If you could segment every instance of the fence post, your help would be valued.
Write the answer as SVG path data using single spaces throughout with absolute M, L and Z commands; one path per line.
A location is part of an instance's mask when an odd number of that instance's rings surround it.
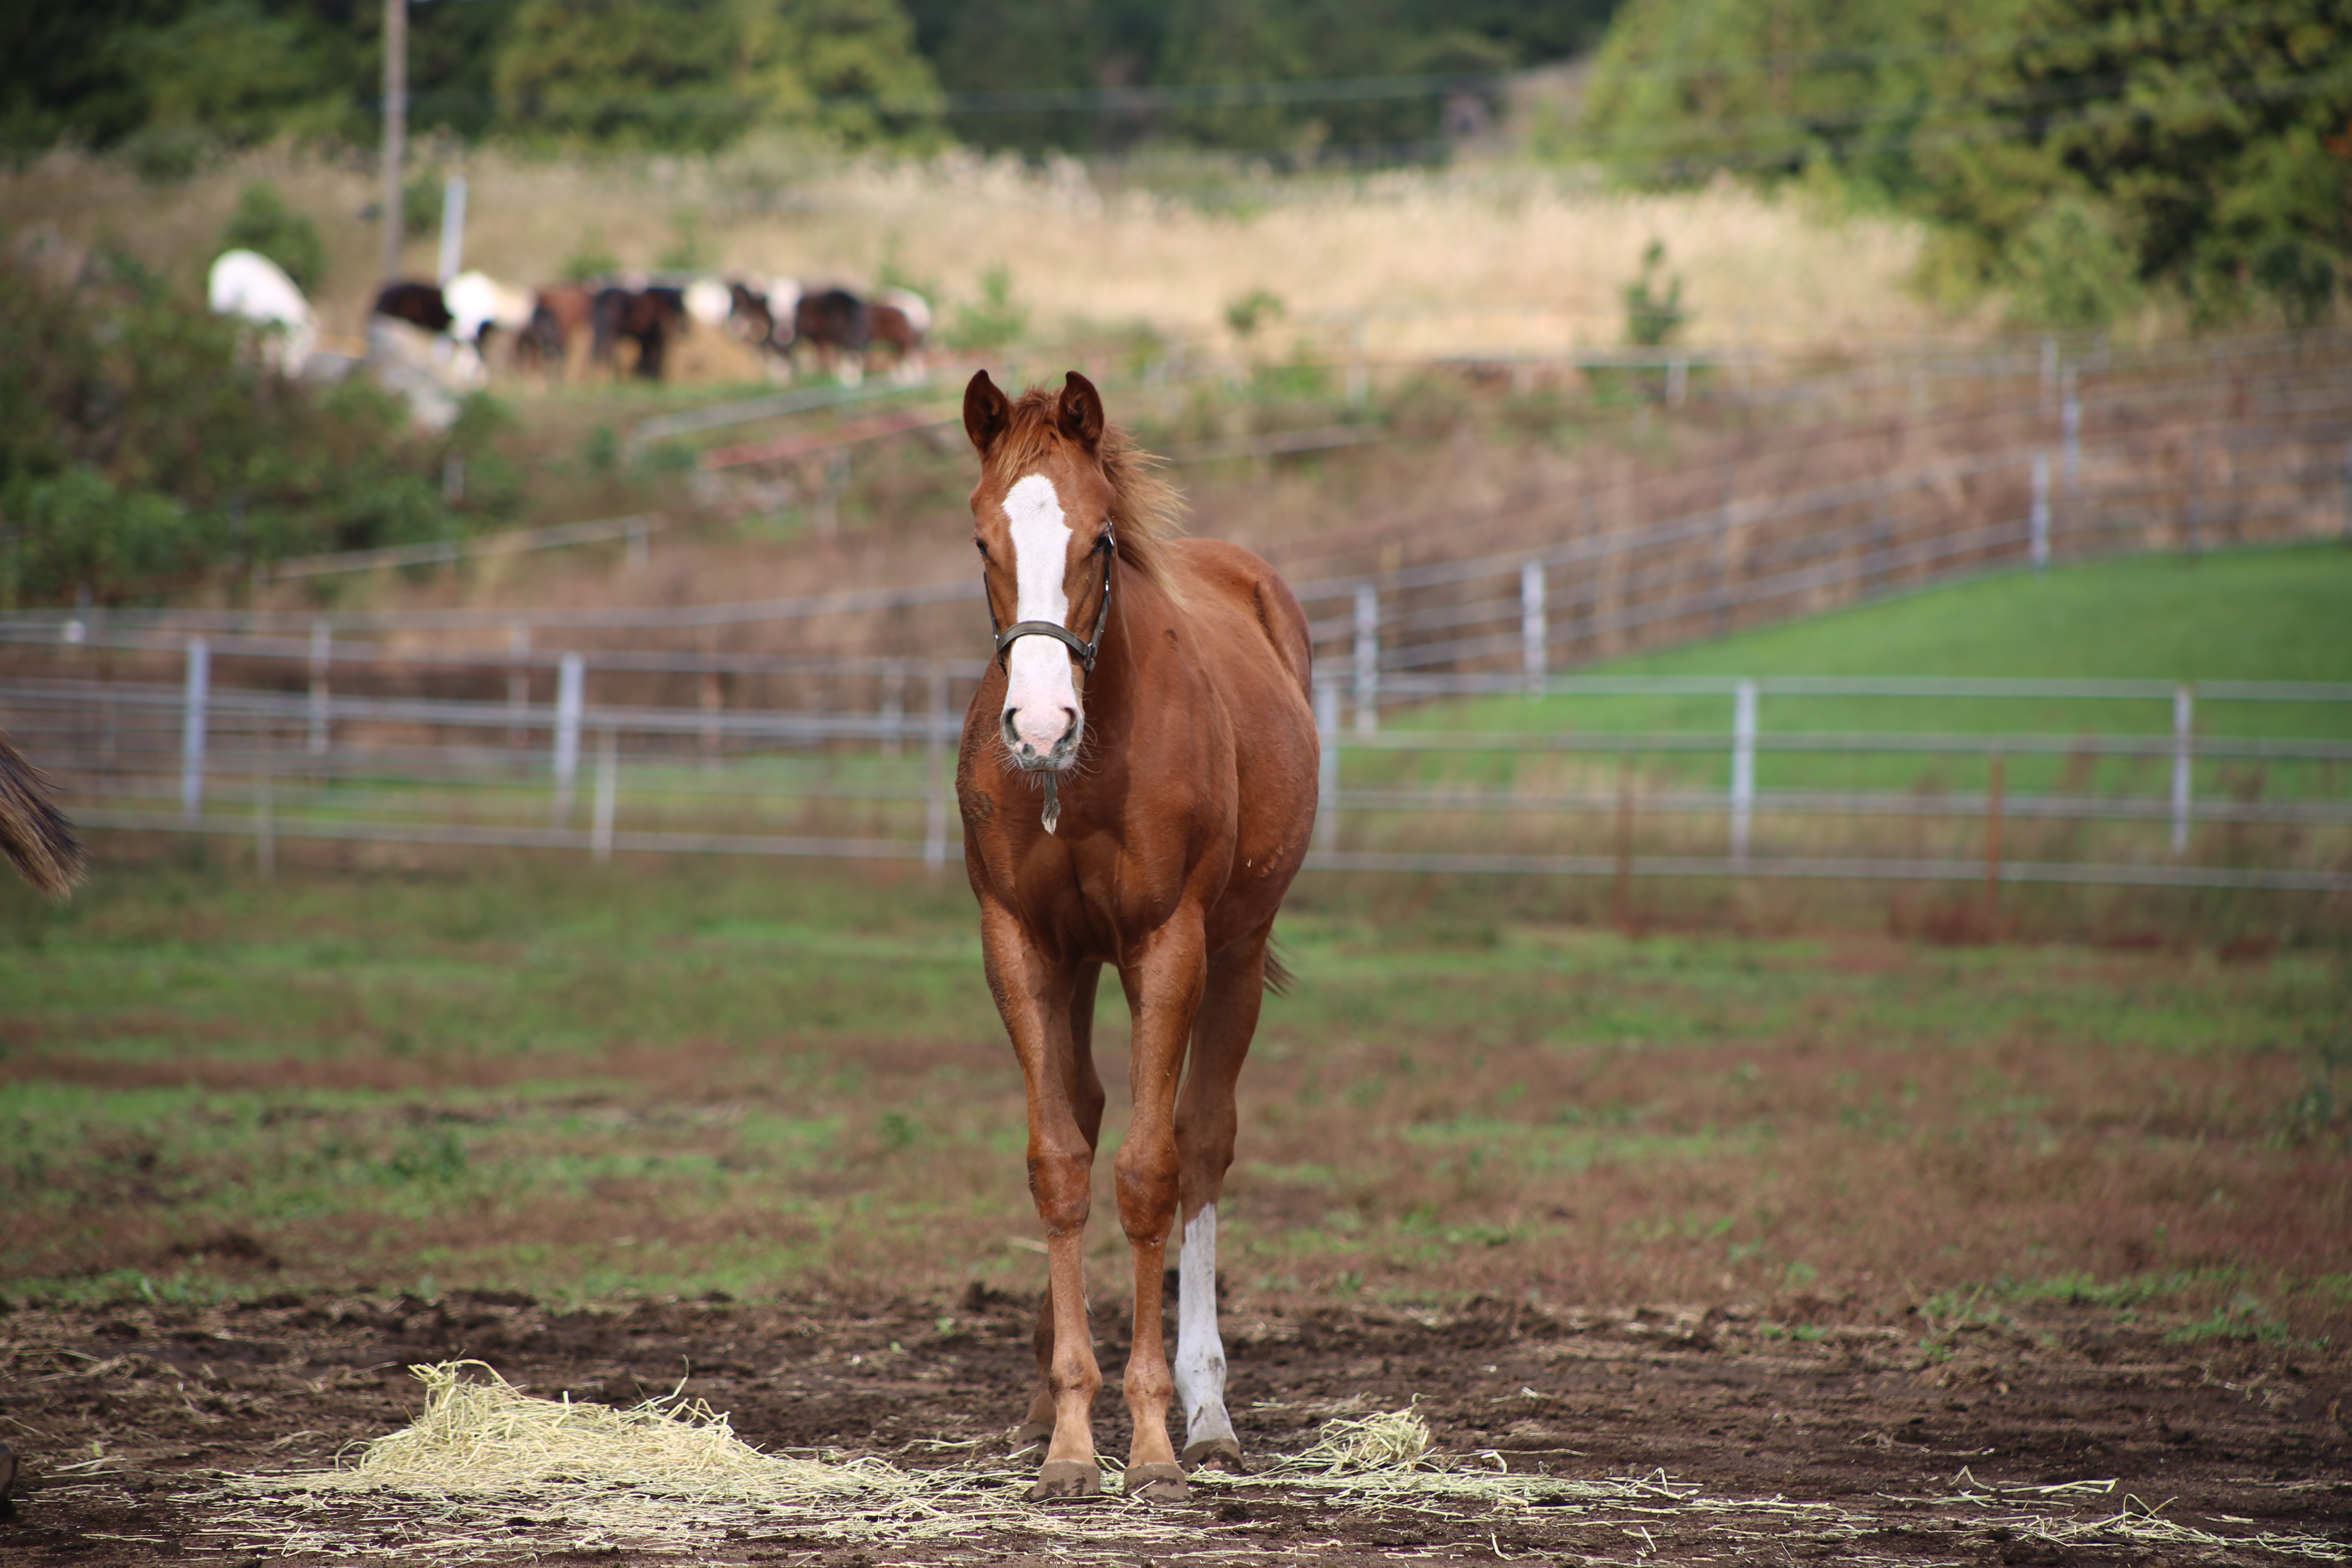
M 2080 480 L 2080 440 L 2081 409 L 2077 369 L 2068 366 L 2062 378 L 2063 393 L 2061 413 L 2062 438 L 2062 483 L 2070 513 L 2078 502 Z
M 1738 464 L 1735 460 L 1727 469 L 1722 502 L 1717 518 L 1715 578 L 1710 612 L 1710 636 L 1719 637 L 1727 631 L 1730 592 L 1729 572 L 1738 477 Z
M 1355 727 L 1359 733 L 1370 734 L 1378 729 L 1377 700 L 1379 672 L 1379 595 L 1376 584 L 1359 584 L 1354 595 L 1355 665 Z
M 840 495 L 847 485 L 850 474 L 850 458 L 846 448 L 835 448 L 824 458 L 823 485 L 813 509 L 813 530 L 817 538 L 829 539 L 836 536 L 839 529 L 838 508 Z
M 2192 471 L 2192 484 L 2188 510 L 2186 531 L 2186 552 L 2192 561 L 2200 557 L 2203 495 L 2205 484 L 2206 456 L 2205 446 L 2200 437 L 2194 450 Z
M 2345 450 L 2343 471 L 2342 514 L 2340 531 L 2343 542 L 2352 546 L 2352 440 L 2347 440 Z
M 1686 353 L 1677 351 L 1670 356 L 1667 368 L 1665 402 L 1671 406 L 1681 407 L 1685 401 L 1688 373 L 1688 357 Z
M 706 662 L 699 674 L 698 704 L 705 714 L 715 716 L 723 710 L 723 696 L 720 674 L 710 662 L 716 656 L 718 633 L 716 626 L 705 626 L 702 633 L 702 653 Z M 706 721 L 700 731 L 700 746 L 703 770 L 707 773 L 717 771 L 720 753 L 720 731 L 715 722 Z
M 514 626 L 509 631 L 509 655 L 511 661 L 507 676 L 508 703 L 511 717 L 509 731 L 509 747 L 520 750 L 528 744 L 528 714 L 530 685 L 528 660 L 532 635 L 527 626 Z
M 1758 687 L 1753 679 L 1738 681 L 1735 695 L 1735 726 L 1731 791 L 1730 851 L 1734 864 L 1744 867 L 1748 860 L 1750 832 L 1755 793 L 1755 750 L 1758 729 Z
M 1548 631 L 1546 569 L 1540 561 L 1531 560 L 1522 563 L 1520 586 L 1522 607 L 1522 658 L 1530 698 L 1542 695 L 1548 663 Z
M 463 244 L 467 205 L 467 185 L 464 175 L 452 175 L 445 182 L 436 282 L 446 286 L 462 270 Z
M 2046 572 L 2050 559 L 2051 506 L 2050 492 L 2051 467 L 2048 452 L 2036 452 L 2032 458 L 2029 552 L 2031 563 L 2036 573 Z
M 2041 394 L 2042 412 L 2045 417 L 2055 412 L 2055 398 L 2059 360 L 2057 342 L 2054 335 L 2045 334 L 2041 338 Z
M 2185 855 L 2189 847 L 2191 806 L 2194 700 L 2192 688 L 2185 684 L 2177 687 L 2173 701 L 2174 746 L 2171 782 L 2170 851 L 2176 858 Z
M 550 826 L 561 827 L 568 819 L 572 809 L 579 752 L 579 734 L 583 703 L 584 661 L 578 652 L 565 653 L 561 659 L 552 763 L 555 784 Z
M 1316 847 L 1328 852 L 1337 848 L 1339 817 L 1338 795 L 1339 763 L 1339 695 L 1337 682 L 1324 679 L 1314 684 L 1315 714 L 1319 742 L 1318 810 L 1315 831 Z
M 1632 933 L 1631 897 L 1634 811 L 1633 774 L 1628 753 L 1622 746 L 1618 753 L 1618 794 L 1616 820 L 1614 917 L 1621 932 Z
M 311 755 L 325 755 L 331 744 L 330 701 L 330 678 L 331 659 L 332 627 L 330 622 L 323 618 L 314 620 L 310 639 L 310 668 L 308 750 Z
M 1984 915 L 1988 940 L 1998 931 L 1998 889 L 2002 853 L 2001 837 L 2005 805 L 2005 757 L 1998 747 L 1990 752 L 1984 859 Z
M 895 757 L 900 753 L 905 713 L 904 689 L 905 671 L 900 666 L 886 666 L 882 678 L 882 693 L 878 715 L 883 726 L 881 751 L 885 756 Z
M 184 705 L 183 765 L 181 794 L 184 820 L 194 823 L 200 814 L 204 784 L 209 668 L 209 646 L 205 637 L 192 637 L 187 644 Z
M 264 881 L 274 880 L 275 874 L 272 726 L 266 717 L 258 730 L 258 766 L 256 799 L 257 869 Z
M 614 728 L 607 726 L 601 731 L 596 790 L 593 809 L 591 843 L 593 858 L 601 863 L 609 862 L 612 857 L 617 790 L 617 737 Z
M 1350 335 L 1350 359 L 1347 377 L 1347 403 L 1351 407 L 1364 407 L 1369 400 L 1368 342 L 1368 323 L 1360 315 L 1352 326 Z
M 949 721 L 947 694 L 948 678 L 944 667 L 933 662 L 927 671 L 926 832 L 924 858 L 926 866 L 935 870 L 944 865 L 946 843 L 946 796 L 943 773 Z
M 650 525 L 641 522 L 629 529 L 626 534 L 627 543 L 625 558 L 625 568 L 632 573 L 640 572 L 649 564 Z

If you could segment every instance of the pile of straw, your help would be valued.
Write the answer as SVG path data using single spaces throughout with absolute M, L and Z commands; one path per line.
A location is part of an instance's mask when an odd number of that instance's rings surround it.
M 830 1465 L 764 1455 L 736 1437 L 728 1416 L 699 1400 L 679 1401 L 675 1393 L 625 1409 L 527 1396 L 478 1360 L 412 1367 L 426 1391 L 425 1408 L 413 1426 L 367 1443 L 355 1465 L 341 1474 L 349 1486 L 387 1488 L 414 1494 L 509 1492 L 574 1484 L 620 1487 L 654 1495 L 705 1500 L 835 1498 L 898 1499 L 909 1494 L 909 1477 L 877 1460 Z

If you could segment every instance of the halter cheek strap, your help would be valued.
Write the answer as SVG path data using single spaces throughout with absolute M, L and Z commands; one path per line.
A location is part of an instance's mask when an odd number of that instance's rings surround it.
M 1045 636 L 1063 643 L 1077 656 L 1083 670 L 1092 674 L 1107 624 L 1116 547 L 1112 533 L 1108 529 L 1099 536 L 1095 548 L 1105 555 L 1103 588 L 1091 639 L 1083 640 L 1060 623 L 1044 620 L 1025 620 L 994 632 L 994 652 L 999 667 L 1008 668 L 1010 648 L 1016 640 L 1026 636 Z M 995 626 L 992 605 L 991 611 L 992 631 Z

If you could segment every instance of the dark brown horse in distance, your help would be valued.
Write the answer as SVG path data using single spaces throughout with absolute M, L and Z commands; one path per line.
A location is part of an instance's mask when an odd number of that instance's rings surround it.
M 0 735 L 0 849 L 34 888 L 55 898 L 66 895 L 83 872 L 84 858 L 70 824 L 50 801 L 51 783 L 4 735 Z
M 1102 1382 L 1089 1338 L 1081 1249 L 1105 1096 L 1090 1051 L 1099 972 L 1115 965 L 1132 1014 L 1132 1121 L 1115 1164 L 1118 1210 L 1135 1265 L 1133 1340 L 1123 1384 L 1134 1427 L 1124 1482 L 1128 1494 L 1168 1501 L 1189 1492 L 1166 1423 L 1171 1391 L 1184 1405 L 1187 1460 L 1238 1463 L 1240 1448 L 1223 1404 L 1225 1363 L 1215 1315 L 1216 1205 L 1235 1143 L 1235 1087 L 1269 980 L 1282 977 L 1266 952 L 1276 913 L 1308 848 L 1316 806 L 1318 745 L 1311 712 L 1309 627 L 1294 595 L 1265 562 L 1230 543 L 1174 537 L 1175 497 L 1122 431 L 1107 424 L 1097 391 L 1081 375 L 1012 401 L 982 372 L 967 385 L 963 423 L 983 465 L 971 500 L 997 654 L 967 713 L 957 774 L 968 874 L 981 909 L 985 973 L 1027 1082 L 1030 1186 L 1046 1235 L 1049 1283 L 1035 1337 L 1041 1381 L 1020 1437 L 1048 1442 L 1033 1499 L 1089 1495 L 1100 1487 L 1089 1409 Z M 1181 1213 L 1180 1334 L 1172 1373 L 1161 1334 L 1163 1252 Z

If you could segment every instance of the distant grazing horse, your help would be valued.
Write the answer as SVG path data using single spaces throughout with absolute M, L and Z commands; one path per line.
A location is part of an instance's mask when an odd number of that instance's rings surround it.
M 774 286 L 757 279 L 732 280 L 730 285 L 730 307 L 725 325 L 729 334 L 763 354 L 772 375 L 780 364 L 788 373 L 793 325 L 788 309 L 781 319 L 782 333 L 779 338 L 779 310 L 783 304 Z M 797 302 L 797 287 L 787 284 L 792 304 Z
M 449 332 L 455 320 L 439 285 L 415 280 L 399 280 L 384 285 L 376 298 L 373 313 L 405 321 L 432 334 Z
M 620 286 L 606 287 L 594 295 L 592 316 L 593 341 L 592 362 L 601 367 L 615 368 L 614 348 L 624 337 L 636 344 L 638 352 L 633 374 L 640 379 L 658 381 L 663 375 L 667 345 L 670 335 L 685 331 L 687 320 L 681 289 L 656 285 L 637 289 Z
M 824 367 L 853 385 L 861 379 L 863 357 L 877 331 L 876 310 L 852 291 L 835 287 L 811 291 L 790 280 L 739 279 L 730 285 L 731 308 L 727 325 L 731 334 L 769 356 L 772 375 L 790 375 L 796 350 L 805 345 Z
M 1027 1081 L 1030 1186 L 1047 1237 L 1048 1286 L 1034 1337 L 1041 1382 L 1020 1436 L 1049 1441 L 1032 1499 L 1088 1495 L 1100 1489 L 1089 1409 L 1102 1380 L 1091 1347 L 1082 1261 L 1094 1156 L 1106 1098 L 1090 1053 L 1099 971 L 1116 965 L 1133 1016 L 1131 1124 L 1115 1164 L 1119 1215 L 1134 1261 L 1133 1338 L 1123 1385 L 1134 1429 L 1124 1480 L 1128 1495 L 1173 1501 L 1190 1491 L 1165 1424 L 1171 1390 L 1184 1405 L 1187 1460 L 1239 1463 L 1240 1447 L 1223 1404 L 1225 1363 L 1215 1315 L 1216 1205 L 1235 1143 L 1235 1086 L 1266 989 L 1285 977 L 1266 951 L 1276 910 L 1307 853 L 1317 806 L 1318 740 L 1311 710 L 1309 626 L 1294 595 L 1268 564 L 1236 545 L 1173 537 L 1177 500 L 1080 374 L 1011 401 L 981 372 L 967 385 L 962 416 L 982 467 L 971 500 L 996 651 L 965 718 L 957 780 L 969 879 L 979 902 L 986 977 Z M 1163 1251 L 1181 1213 L 1180 1334 L 1172 1374 L 1161 1335 Z
M 458 341 L 472 344 L 478 352 L 487 352 L 492 332 L 502 331 L 520 338 L 532 320 L 536 300 L 530 292 L 505 285 L 478 271 L 466 271 L 454 278 L 441 289 L 446 306 L 452 317 L 449 333 Z
M 929 303 L 912 290 L 888 288 L 877 296 L 869 304 L 870 328 L 868 356 L 878 347 L 891 351 L 898 375 L 905 379 L 919 375 L 922 369 L 922 353 L 932 318 Z
M 518 338 L 516 355 L 519 363 L 528 364 L 551 374 L 562 374 L 574 340 L 593 333 L 594 291 L 580 282 L 542 286 L 535 291 L 530 319 Z
M 835 287 L 802 293 L 793 310 L 794 343 L 808 345 L 822 366 L 833 372 L 843 383 L 856 384 L 862 377 L 863 357 L 873 332 L 872 314 L 865 301 L 850 290 Z
M 311 308 L 300 290 L 281 268 L 258 252 L 233 248 L 217 258 L 208 271 L 207 301 L 214 314 L 234 316 L 259 327 L 276 329 L 276 335 L 261 347 L 262 363 L 288 375 L 299 374 L 316 347 L 317 329 Z
M 51 803 L 51 782 L 4 736 L 0 734 L 0 849 L 36 889 L 53 897 L 64 897 L 82 874 L 86 861 L 70 823 Z

